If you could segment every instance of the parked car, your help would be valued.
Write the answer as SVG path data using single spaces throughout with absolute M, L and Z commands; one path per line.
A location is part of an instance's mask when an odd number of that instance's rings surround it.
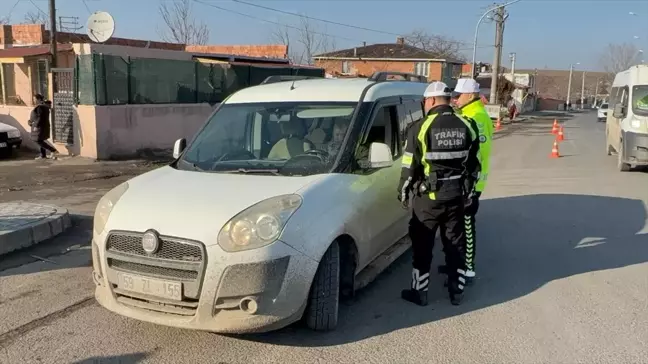
M 597 112 L 598 121 L 601 122 L 605 122 L 607 117 L 608 107 L 608 103 L 603 103 L 596 109 L 598 109 Z
M 13 148 L 20 148 L 22 143 L 22 139 L 20 131 L 16 128 L 8 124 L 0 123 L 0 154 L 10 154 Z
M 173 154 L 176 159 L 169 165 L 134 178 L 109 191 L 99 202 L 94 216 L 93 251 L 93 277 L 97 287 L 95 297 L 102 306 L 123 316 L 168 326 L 228 333 L 262 332 L 280 328 L 302 318 L 313 330 L 331 330 L 337 326 L 339 300 L 352 295 L 356 287 L 355 277 L 377 257 L 406 235 L 409 216 L 396 199 L 405 129 L 412 121 L 423 117 L 422 96 L 427 83 L 387 80 L 388 73 L 378 73 L 367 79 L 304 79 L 283 77 L 261 85 L 240 90 L 221 103 L 189 144 L 182 138 L 175 143 Z

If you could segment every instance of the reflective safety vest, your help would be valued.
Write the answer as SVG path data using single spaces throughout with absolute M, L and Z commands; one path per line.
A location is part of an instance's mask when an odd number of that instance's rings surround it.
M 465 161 L 469 155 L 469 149 L 461 151 L 454 151 L 442 152 L 436 151 L 432 152 L 428 152 L 428 146 L 426 142 L 426 136 L 438 114 L 430 114 L 424 121 L 417 136 L 417 139 L 421 147 L 421 152 L 420 161 L 423 168 L 424 175 L 427 180 L 432 172 L 432 164 L 428 161 L 441 160 L 462 159 Z M 471 138 L 471 142 L 477 139 L 478 135 L 476 134 L 469 121 L 455 113 L 454 115 L 458 117 L 462 121 L 469 131 Z M 403 154 L 402 163 L 402 168 L 411 168 L 413 160 L 413 154 L 409 152 Z M 464 175 L 456 175 L 440 180 L 456 180 L 465 177 Z M 429 192 L 428 195 L 431 200 L 436 200 L 436 192 Z
M 481 166 L 480 177 L 475 187 L 476 191 L 483 192 L 488 178 L 490 166 L 490 157 L 492 148 L 493 130 L 493 123 L 489 115 L 480 99 L 476 99 L 458 110 L 460 114 L 475 120 L 479 131 L 480 146 L 478 156 Z

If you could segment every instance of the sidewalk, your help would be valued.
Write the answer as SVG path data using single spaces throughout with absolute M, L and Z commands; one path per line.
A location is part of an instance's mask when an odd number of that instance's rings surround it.
M 141 160 L 100 162 L 78 157 L 64 158 L 60 160 L 37 161 L 25 153 L 6 159 L 0 159 L 0 254 L 2 262 L 0 268 L 17 265 L 53 254 L 57 254 L 73 245 L 84 245 L 90 243 L 93 213 L 99 199 L 108 191 L 117 185 L 133 177 L 158 167 L 162 166 L 166 163 Z M 15 250 L 31 246 L 27 255 Z

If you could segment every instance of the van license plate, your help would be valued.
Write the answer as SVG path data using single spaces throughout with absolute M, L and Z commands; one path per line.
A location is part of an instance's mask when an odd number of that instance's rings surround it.
M 7 143 L 3 142 L 0 142 L 0 148 L 2 148 L 7 147 Z
M 180 283 L 165 281 L 134 275 L 120 273 L 118 277 L 118 285 L 120 289 L 134 292 L 178 301 L 182 300 L 182 284 Z

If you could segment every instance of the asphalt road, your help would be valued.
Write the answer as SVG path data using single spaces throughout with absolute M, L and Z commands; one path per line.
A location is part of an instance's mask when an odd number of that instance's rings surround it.
M 648 363 L 648 227 L 648 172 L 621 173 L 616 170 L 616 158 L 604 155 L 604 126 L 591 114 L 579 114 L 565 122 L 566 140 L 560 144 L 561 159 L 549 159 L 553 138 L 549 133 L 551 120 L 536 120 L 529 124 L 508 126 L 497 134 L 490 181 L 481 206 L 478 223 L 477 284 L 471 288 L 462 307 L 451 307 L 443 291 L 441 276 L 431 290 L 432 304 L 424 309 L 404 303 L 398 292 L 409 283 L 410 269 L 408 252 L 361 293 L 355 302 L 342 308 L 340 329 L 328 334 L 313 333 L 299 326 L 264 335 L 228 336 L 163 327 L 127 319 L 106 311 L 93 301 L 89 252 L 82 247 L 63 255 L 49 257 L 56 263 L 38 262 L 0 272 L 0 363 L 380 363 Z

